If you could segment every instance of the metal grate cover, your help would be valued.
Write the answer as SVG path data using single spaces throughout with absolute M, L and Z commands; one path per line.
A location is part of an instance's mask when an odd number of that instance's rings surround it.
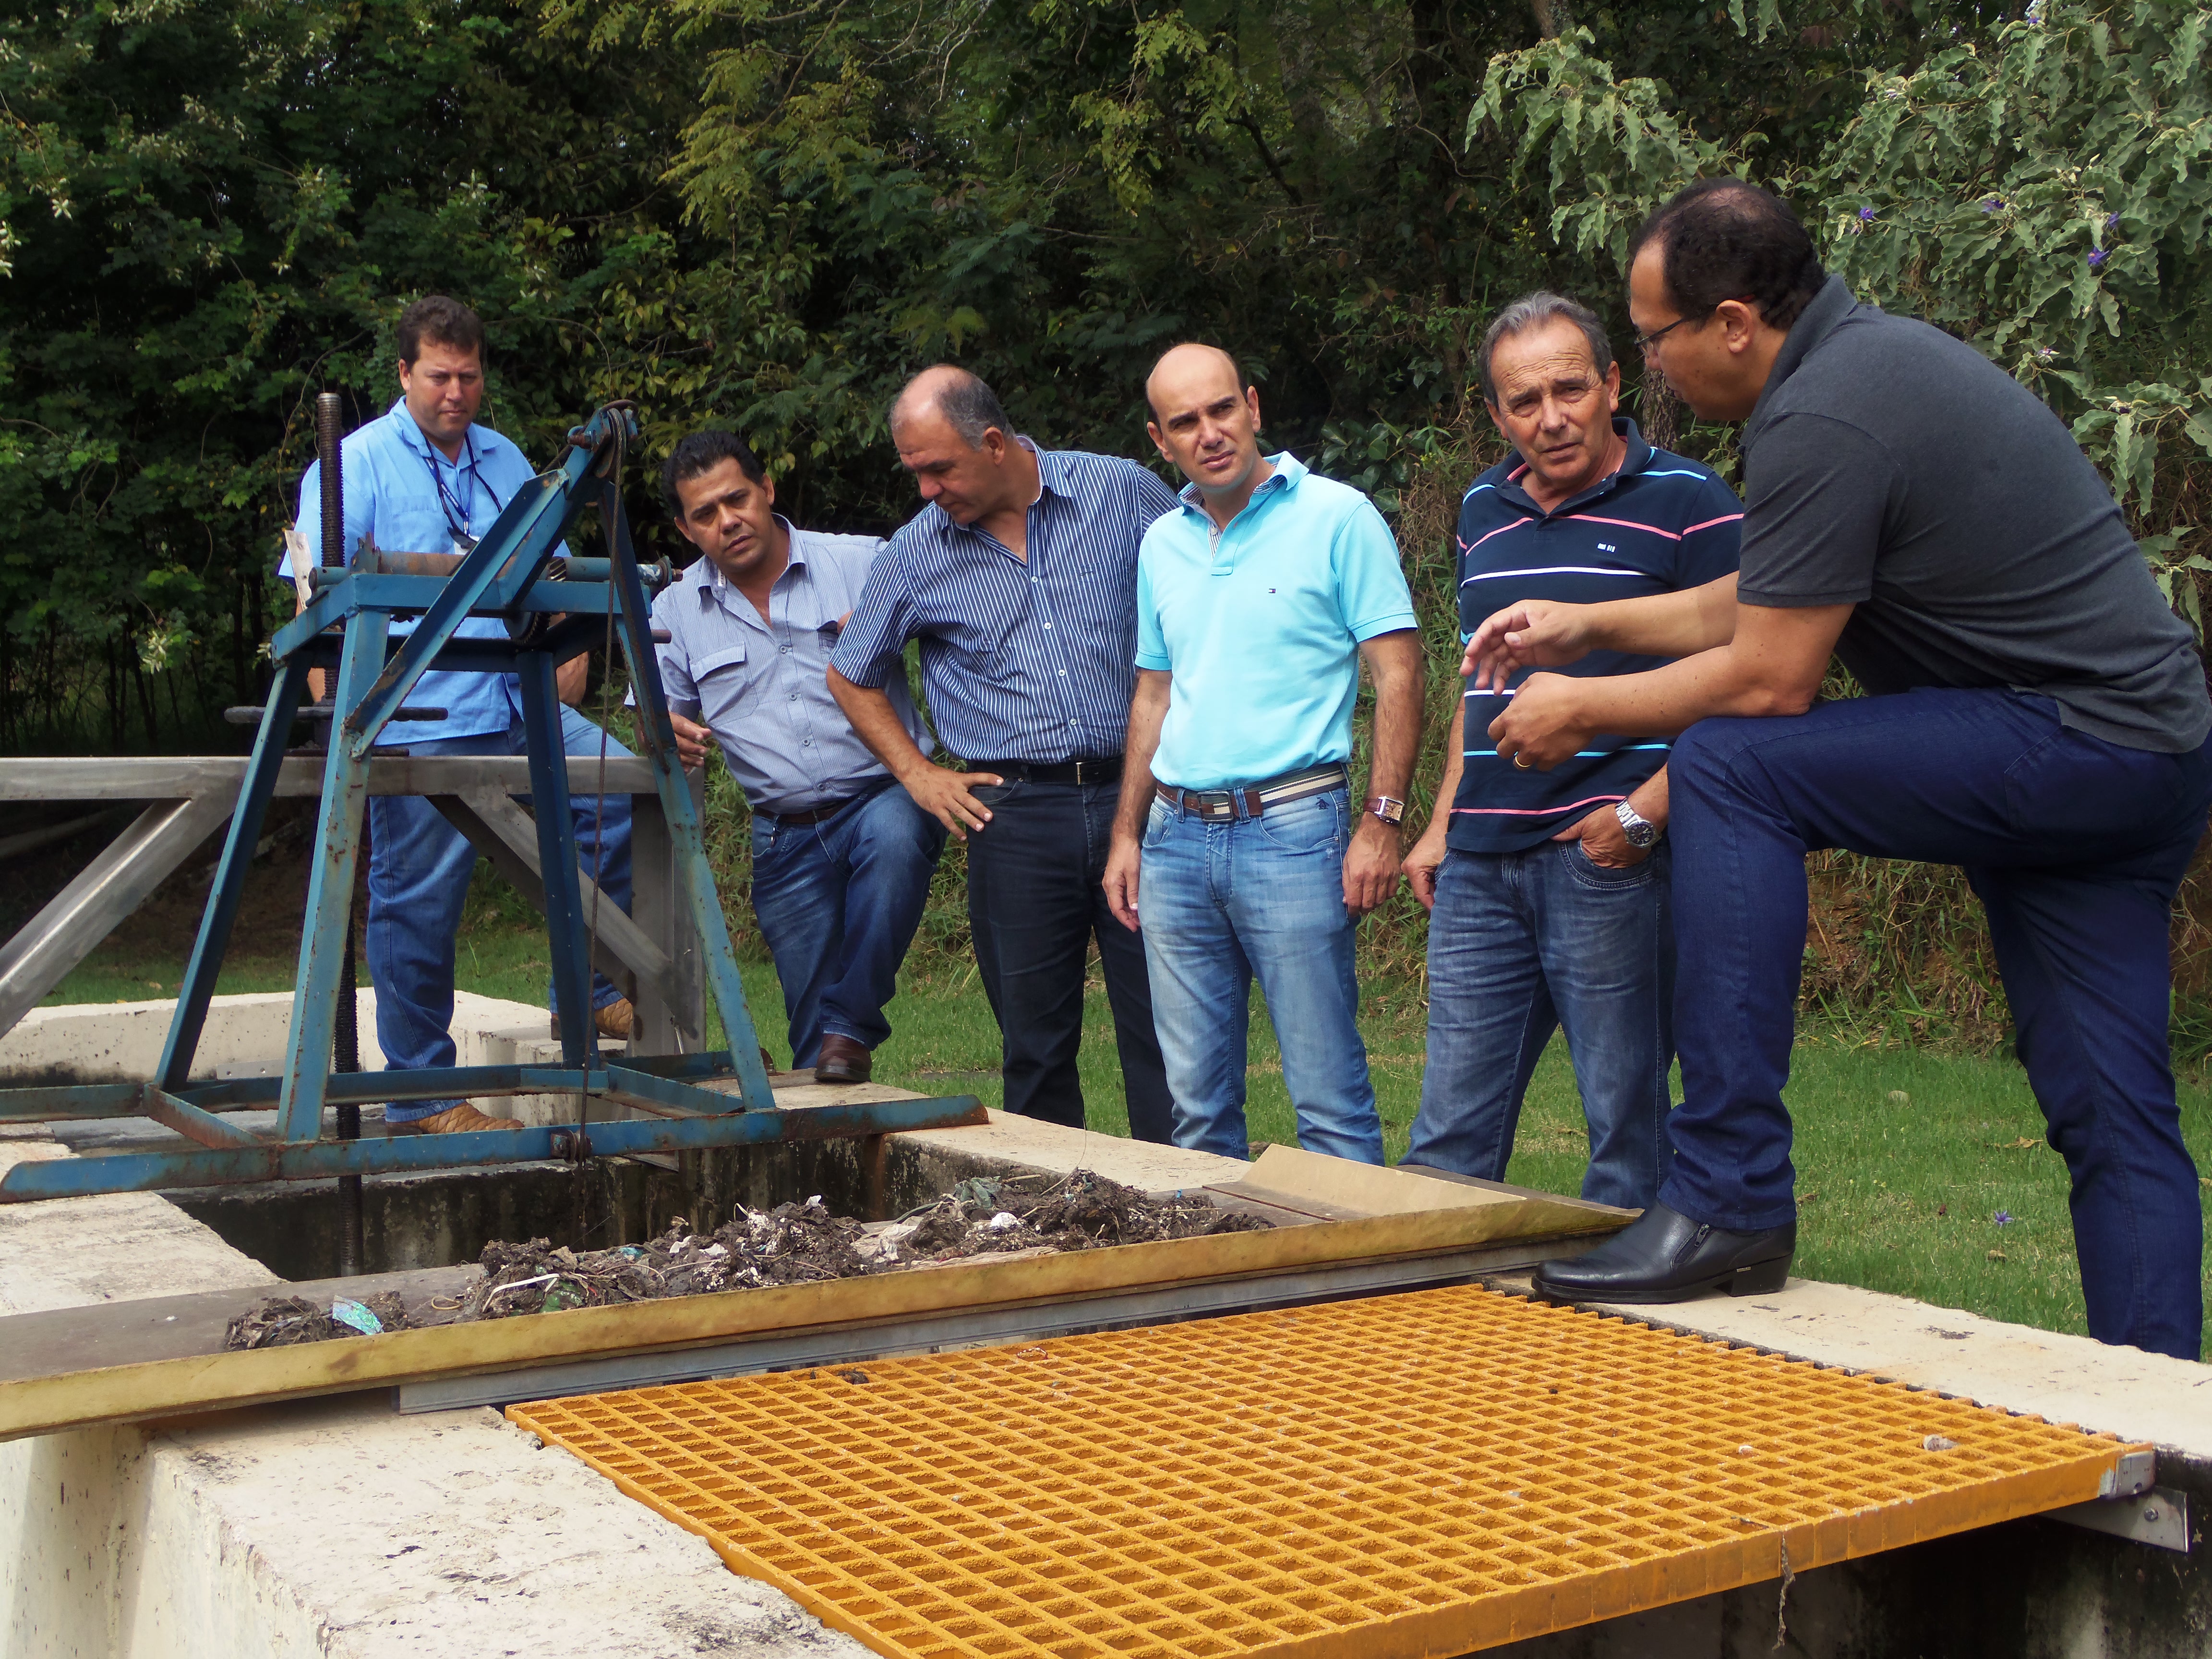
M 896 1659 L 1358 1655 L 1360 1659 L 1462 1653 L 2093 1498 L 2127 1447 L 2115 1440 L 1755 1352 L 1465 1286 L 1044 1342 L 516 1406 L 507 1414 L 712 1544 L 736 1571 L 778 1585 L 827 1622 Z

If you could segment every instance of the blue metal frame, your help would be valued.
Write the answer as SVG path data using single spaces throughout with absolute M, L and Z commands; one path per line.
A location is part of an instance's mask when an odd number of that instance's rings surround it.
M 366 550 L 272 638 L 277 670 L 154 1080 L 0 1091 L 0 1124 L 147 1116 L 192 1143 L 185 1149 L 108 1153 L 17 1164 L 0 1176 L 0 1203 L 96 1194 L 391 1172 L 884 1133 L 981 1121 L 983 1110 L 971 1096 L 782 1109 L 770 1091 L 689 787 L 683 776 L 650 634 L 650 612 L 620 495 L 622 465 L 638 428 L 628 407 L 612 404 L 573 431 L 563 463 L 525 488 L 449 577 L 381 574 Z M 335 1074 L 330 1069 L 346 921 L 353 896 L 373 744 L 433 660 L 439 668 L 520 675 L 562 1048 L 562 1064 Z M 645 758 L 652 764 L 683 891 L 731 1048 L 708 1054 L 623 1060 L 601 1056 L 590 1013 L 589 920 L 583 909 L 554 673 L 557 662 L 604 637 L 611 621 L 629 662 Z M 191 1068 L 310 666 L 334 670 L 335 703 L 286 1057 L 279 1077 L 191 1083 Z M 321 1133 L 326 1106 L 523 1093 L 598 1098 L 645 1110 L 651 1117 L 504 1131 L 337 1140 Z M 584 512 L 597 506 L 608 557 L 571 562 L 584 580 L 540 580 Z M 453 637 L 471 615 L 514 620 L 532 611 L 568 617 L 530 644 Z M 268 1138 L 222 1115 L 275 1107 L 278 1123 Z M 418 623 L 390 653 L 394 614 L 419 614 Z

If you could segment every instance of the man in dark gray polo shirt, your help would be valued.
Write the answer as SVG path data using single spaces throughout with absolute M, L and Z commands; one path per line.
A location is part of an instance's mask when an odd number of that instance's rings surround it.
M 1997 367 L 1941 331 L 1856 303 L 1785 204 L 1735 179 L 1695 185 L 1658 211 L 1639 233 L 1631 274 L 1631 315 L 1651 362 L 1704 419 L 1747 419 L 1741 575 L 1680 594 L 1598 605 L 1509 605 L 1475 630 L 1468 655 L 1479 680 L 1607 647 L 1682 658 L 1650 673 L 1595 679 L 1534 674 L 1490 729 L 1499 750 L 1548 768 L 1599 733 L 1681 735 L 1670 762 L 1680 976 L 1675 1020 L 1686 1098 L 1668 1122 L 1676 1159 L 1658 1204 L 1595 1252 L 1540 1269 L 1538 1287 L 1557 1297 L 1642 1303 L 1778 1288 L 1795 1246 L 1790 1119 L 1783 1104 L 1807 912 L 1803 854 L 1815 847 L 1962 866 L 1985 908 L 2030 1081 L 2072 1178 L 2072 1208 L 2091 1334 L 2194 1359 L 2200 1351 L 2198 1178 L 2181 1137 L 2167 1046 L 2169 908 L 2212 805 L 2212 707 L 2191 634 L 2163 602 L 2108 490 L 2056 416 Z M 1815 702 L 1832 651 L 1869 696 Z

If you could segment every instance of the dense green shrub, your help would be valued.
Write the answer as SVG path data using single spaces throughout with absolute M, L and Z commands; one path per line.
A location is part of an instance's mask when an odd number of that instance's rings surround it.
M 1468 341 L 1496 304 L 1539 282 L 1578 292 L 1622 323 L 1620 254 L 1636 219 L 1689 176 L 1734 167 L 1790 193 L 1861 293 L 1960 332 L 2049 398 L 2114 482 L 2177 608 L 2198 617 L 2199 502 L 2212 435 L 2204 349 L 2207 7 L 2138 0 L 1988 5 L 1934 0 L 1656 0 L 1628 8 L 1514 0 L 919 0 L 785 7 L 731 0 L 98 0 L 63 9 L 14 3 L 0 33 L 0 748 L 195 749 L 229 741 L 210 712 L 255 693 L 258 642 L 288 598 L 265 579 L 306 459 L 310 395 L 340 389 L 359 420 L 390 401 L 391 325 L 407 298 L 438 288 L 469 296 L 492 325 L 490 419 L 541 455 L 595 401 L 637 398 L 652 460 L 691 425 L 733 424 L 772 462 L 786 505 L 825 527 L 887 529 L 911 507 L 881 424 L 889 392 L 921 362 L 955 356 L 994 380 L 1024 425 L 1048 441 L 1142 454 L 1140 375 L 1161 342 L 1190 333 L 1221 339 L 1252 366 L 1275 437 L 1372 491 L 1397 520 L 1449 708 L 1448 528 L 1459 489 L 1496 442 L 1469 393 Z M 1985 1042 L 2003 1028 L 1973 909 L 1941 874 L 1827 860 L 1818 871 L 1810 994 L 1837 1013 Z M 1374 963 L 1418 981 L 1422 921 L 1407 899 L 1369 926 Z M 1653 431 L 1732 468 L 1729 434 L 1690 428 L 1656 388 L 1632 389 Z M 963 943 L 951 884 L 929 933 L 949 959 Z M 631 508 L 650 550 L 668 536 L 642 480 Z M 2181 953 L 2185 989 L 2203 1000 L 2195 932 Z

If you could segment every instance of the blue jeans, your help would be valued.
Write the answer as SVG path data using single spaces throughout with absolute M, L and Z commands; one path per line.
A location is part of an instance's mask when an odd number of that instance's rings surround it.
M 1343 902 L 1342 866 L 1351 837 L 1346 792 L 1341 788 L 1248 816 L 1213 823 L 1155 800 L 1146 824 L 1139 880 L 1141 930 L 1153 985 L 1153 1015 L 1174 1103 L 1175 1145 L 1241 1158 L 1248 1155 L 1245 1105 L 1249 991 L 1255 971 L 1266 997 L 1304 1150 L 1370 1164 L 1383 1161 L 1379 1118 L 1358 1026 L 1354 920 Z
M 1790 1120 L 1783 1103 L 1807 922 L 1806 850 L 1822 847 L 1962 866 L 1984 907 L 2016 1029 L 2016 1049 L 2071 1179 L 2071 1209 L 2091 1335 L 2194 1359 L 2200 1352 L 2202 1220 L 2197 1172 L 2182 1139 L 2169 1060 L 2170 907 L 2212 805 L 2212 741 L 2194 753 L 2161 754 L 2122 747 L 2063 725 L 2050 699 L 1999 690 L 1925 690 L 1820 705 L 1802 717 L 1706 720 L 1684 734 L 1669 760 L 1676 928 L 1682 963 L 1675 1012 L 1685 1098 L 1668 1121 L 1676 1158 L 1662 1199 L 1694 1220 L 1740 1231 L 1782 1225 L 1795 1216 Z
M 1439 869 L 1429 932 L 1429 1027 L 1422 1099 L 1405 1161 L 1486 1179 L 1504 1181 L 1528 1080 L 1555 1029 L 1564 1028 L 1589 1127 L 1590 1161 L 1581 1189 L 1585 1200 L 1640 1209 L 1656 1198 L 1669 1160 L 1666 1138 L 1674 973 L 1667 843 L 1636 866 L 1614 870 L 1593 864 L 1578 842 L 1550 842 L 1504 855 L 1449 852 Z
M 424 798 L 381 795 L 371 798 L 369 896 L 364 951 L 376 998 L 377 1039 L 388 1070 L 452 1067 L 458 1052 L 449 1030 L 453 1013 L 455 942 L 477 854 L 476 848 Z M 596 814 L 588 786 L 571 792 L 580 869 L 626 912 L 629 908 L 631 805 L 628 793 L 608 795 Z M 506 733 L 409 744 L 413 756 L 506 756 L 526 752 L 520 720 Z M 601 729 L 565 704 L 561 709 L 567 753 L 595 757 L 600 751 Z M 406 1122 L 442 1111 L 456 1101 L 393 1103 L 386 1108 L 386 1122 Z M 619 990 L 603 976 L 594 976 L 594 1005 L 602 1007 L 619 999 Z M 605 745 L 608 757 L 627 757 L 630 751 L 609 736 Z
M 918 926 L 946 831 L 888 778 L 819 823 L 787 826 L 760 812 L 752 819 L 752 903 L 782 987 L 794 1068 L 814 1066 L 825 1033 L 844 1036 L 873 1050 L 890 1034 L 883 1010 L 895 994 L 896 973 Z

